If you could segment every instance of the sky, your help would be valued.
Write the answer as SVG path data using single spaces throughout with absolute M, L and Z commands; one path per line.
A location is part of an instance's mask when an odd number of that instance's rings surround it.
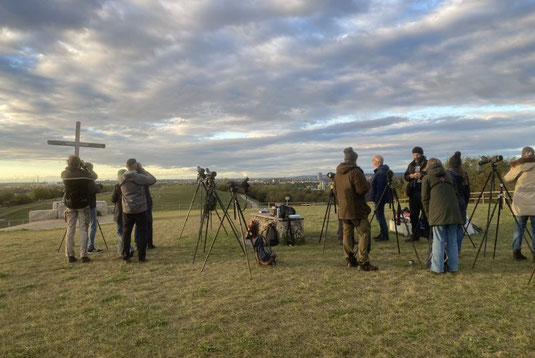
M 446 159 L 458 150 L 468 156 L 500 154 L 507 156 L 519 155 L 522 147 L 535 143 L 535 0 L 427 0 L 270 0 L 78 0 L 3 0 L 0 4 L 0 181 L 57 180 L 73 147 L 47 146 L 47 139 L 74 140 L 75 121 L 82 121 L 81 141 L 106 143 L 106 149 L 81 148 L 81 158 L 93 162 L 101 179 L 112 179 L 130 156 L 137 159 L 159 178 L 194 178 L 197 165 L 218 171 L 220 177 L 276 177 L 331 172 L 343 158 L 343 149 L 351 145 L 359 155 L 358 164 L 369 173 L 373 154 L 383 154 L 386 164 L 401 172 L 411 160 L 411 148 L 421 145 L 427 156 Z

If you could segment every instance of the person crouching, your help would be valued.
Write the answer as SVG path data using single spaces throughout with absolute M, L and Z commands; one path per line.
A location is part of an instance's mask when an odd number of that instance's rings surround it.
M 371 211 L 370 207 L 366 203 L 365 195 L 368 191 L 370 186 L 361 168 L 356 165 L 358 156 L 350 146 L 344 150 L 344 162 L 337 166 L 333 187 L 337 197 L 339 206 L 338 218 L 343 220 L 343 248 L 347 263 L 349 267 L 358 267 L 359 270 L 368 271 L 376 271 L 378 268 L 370 264 L 368 256 L 369 252 L 369 244 L 371 228 L 368 220 L 368 216 Z M 357 258 L 354 248 L 355 243 L 354 238 L 354 231 L 355 227 L 358 233 L 358 247 Z
M 444 256 L 445 246 L 448 257 L 448 272 L 456 272 L 458 269 L 458 249 L 457 244 L 458 226 L 464 224 L 456 193 L 455 183 L 450 173 L 445 170 L 440 160 L 432 158 L 428 160 L 426 171 L 427 175 L 422 179 L 422 199 L 423 205 L 429 224 L 432 228 L 433 235 L 431 265 L 431 272 L 440 273 L 444 272 Z

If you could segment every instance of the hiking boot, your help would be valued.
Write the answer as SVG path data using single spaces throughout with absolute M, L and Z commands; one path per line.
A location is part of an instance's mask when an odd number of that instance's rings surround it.
M 76 257 L 74 256 L 69 256 L 68 258 L 68 262 L 70 263 L 74 263 L 78 261 Z
M 91 260 L 90 261 L 89 257 L 82 257 L 81 260 L 82 263 L 89 263 Z
M 368 262 L 361 264 L 360 262 L 357 269 L 361 271 L 377 271 L 378 269 L 378 267 L 372 265 L 372 264 Z
M 357 267 L 358 265 L 357 259 L 353 256 L 348 256 L 350 257 L 346 257 L 347 265 L 349 267 Z
M 385 241 L 389 241 L 389 237 L 383 237 L 379 235 L 380 236 L 375 237 L 374 240 L 374 241 L 378 242 Z
M 518 261 L 522 260 L 526 260 L 528 258 L 522 254 L 521 251 L 522 250 L 513 250 L 513 259 Z
M 155 245 L 151 244 L 152 245 L 148 245 L 147 248 L 148 249 L 154 249 L 157 247 Z

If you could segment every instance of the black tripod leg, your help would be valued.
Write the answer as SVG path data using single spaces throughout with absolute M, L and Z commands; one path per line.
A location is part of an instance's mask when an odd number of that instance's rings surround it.
M 496 210 L 497 206 L 498 203 L 496 203 L 492 212 L 492 215 L 490 216 L 490 220 L 488 220 L 486 227 L 485 233 L 479 246 L 479 248 L 473 262 L 472 269 L 474 269 L 477 260 L 484 243 L 486 242 L 488 234 L 489 227 Z
M 218 218 L 221 223 L 222 219 L 217 210 L 217 209 L 216 207 L 215 211 Z M 223 223 L 223 227 L 222 225 L 224 231 L 227 236 L 229 235 L 227 230 L 224 224 Z
M 203 215 L 201 217 L 199 228 L 198 237 L 192 263 L 194 264 L 196 259 L 196 257 L 198 250 L 199 244 L 201 240 L 203 233 L 203 228 L 206 223 L 205 222 L 205 217 L 206 215 L 203 211 Z
M 324 231 L 325 226 L 328 219 L 328 214 L 330 210 L 331 202 L 331 194 L 329 194 L 329 197 L 326 210 L 324 216 L 322 226 L 320 233 L 319 242 L 317 243 L 321 243 Z
M 245 250 L 246 261 L 249 273 L 250 278 L 252 278 L 252 276 L 250 264 L 248 256 L 246 243 L 245 241 L 245 237 L 249 237 L 250 232 L 250 228 L 247 228 L 246 220 L 240 207 L 239 202 L 237 202 L 238 209 L 240 216 L 241 222 L 242 220 L 244 227 L 248 229 L 246 231 L 246 235 L 242 237 L 242 243 Z
M 206 214 L 205 230 L 204 237 L 203 252 L 206 252 L 206 245 L 208 236 L 208 232 L 210 223 L 210 212 L 208 212 L 207 216 Z
M 497 243 L 499 231 L 500 224 L 500 220 L 502 208 L 502 203 L 501 198 L 499 198 L 498 211 L 497 221 L 496 226 L 495 238 L 493 252 L 493 259 L 495 258 Z
M 529 286 L 535 274 L 535 266 L 532 272 L 529 280 L 527 286 Z
M 475 244 L 472 239 L 470 234 L 468 232 L 465 226 L 467 224 L 463 224 L 465 225 L 462 225 L 464 234 L 463 238 L 464 236 L 468 236 L 468 237 L 474 248 L 476 248 Z
M 331 208 L 330 201 L 326 212 L 327 216 L 327 218 L 325 228 L 325 234 L 323 242 L 322 253 L 326 252 L 325 251 L 326 244 L 328 231 L 328 227 L 330 218 Z M 291 225 L 291 223 L 289 220 L 289 225 Z M 290 227 L 290 231 L 291 233 L 291 229 Z
M 196 189 L 188 210 L 186 218 L 179 236 L 179 240 L 180 240 L 183 234 L 185 227 L 190 215 L 193 205 L 199 190 L 200 186 L 200 182 L 198 182 Z
M 106 241 L 100 224 L 97 218 L 96 221 L 99 229 L 107 250 L 109 249 Z
M 396 239 L 397 244 L 398 254 L 400 254 L 400 249 L 399 236 L 397 228 L 396 217 L 396 211 L 394 206 L 392 203 L 392 212 L 394 223 Z M 393 198 L 393 195 L 390 196 Z M 398 214 L 401 215 L 401 213 Z
M 225 208 L 217 192 L 214 192 L 215 197 L 217 202 L 220 206 L 220 207 L 223 211 L 223 219 L 225 219 L 226 218 L 235 236 L 235 237 L 241 248 L 243 253 L 245 254 L 245 250 L 239 238 L 239 235 L 234 223 L 231 219 L 229 214 L 228 213 L 229 208 L 232 203 L 232 199 L 229 203 L 226 209 Z
M 64 233 L 64 234 L 59 246 L 58 247 L 57 252 L 59 252 L 61 248 L 66 237 L 67 231 L 66 229 Z

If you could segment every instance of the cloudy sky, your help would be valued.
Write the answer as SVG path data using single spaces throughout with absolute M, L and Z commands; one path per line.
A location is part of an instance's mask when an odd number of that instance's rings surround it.
M 0 181 L 57 178 L 73 148 L 46 145 L 46 139 L 73 140 L 75 121 L 82 121 L 82 140 L 107 144 L 107 149 L 81 149 L 82 158 L 93 162 L 103 178 L 112 178 L 128 157 L 136 157 L 161 178 L 194 177 L 196 165 L 208 166 L 223 176 L 273 176 L 311 174 L 333 170 L 343 157 L 342 148 L 352 145 L 359 154 L 359 165 L 370 172 L 372 155 L 380 152 L 394 169 L 403 170 L 410 160 L 413 145 L 423 146 L 428 156 L 444 158 L 458 150 L 471 157 L 486 154 L 516 155 L 524 145 L 535 145 L 535 1 L 471 0 L 336 0 L 174 0 L 4 0 L 0 2 Z

